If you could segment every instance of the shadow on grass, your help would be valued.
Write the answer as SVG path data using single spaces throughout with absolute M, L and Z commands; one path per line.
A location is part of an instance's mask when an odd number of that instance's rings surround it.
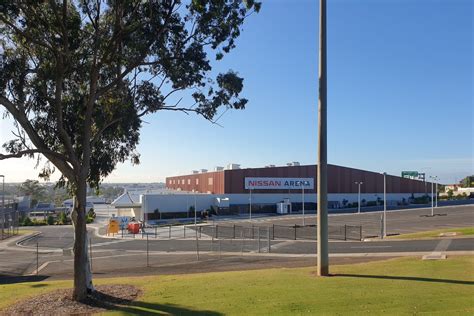
M 0 275 L 0 284 L 12 284 L 28 282 L 38 282 L 43 281 L 48 278 L 50 277 L 48 276 L 10 276 Z
M 344 277 L 365 278 L 394 280 L 417 281 L 423 282 L 442 283 L 455 284 L 470 285 L 474 285 L 474 281 L 466 281 L 458 280 L 442 279 L 428 278 L 418 277 L 398 276 L 376 275 L 349 274 L 336 274 L 333 276 L 340 277 Z
M 218 316 L 223 315 L 221 313 L 207 310 L 203 311 L 194 310 L 172 304 L 163 304 L 151 303 L 119 298 L 102 292 L 98 289 L 92 296 L 90 295 L 84 303 L 90 306 L 100 307 L 112 311 L 117 311 L 133 315 L 164 315 L 162 314 L 171 315 L 203 315 Z
M 205 310 L 206 311 L 201 311 L 189 309 L 184 307 L 171 304 L 156 304 L 143 302 L 139 301 L 135 301 L 129 305 L 123 306 L 114 306 L 108 310 L 118 311 L 134 315 L 161 315 L 165 314 L 174 315 L 202 315 L 219 316 L 224 314 L 217 312 Z

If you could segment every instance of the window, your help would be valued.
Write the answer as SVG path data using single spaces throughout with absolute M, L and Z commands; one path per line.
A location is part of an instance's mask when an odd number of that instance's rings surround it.
M 182 183 L 184 186 L 185 183 L 185 179 L 182 179 Z
M 211 177 L 209 178 L 208 179 L 208 183 L 209 185 L 213 185 L 213 178 Z
M 196 185 L 199 185 L 199 180 L 200 179 L 196 178 Z
M 188 179 L 188 185 L 192 184 L 191 183 L 191 179 Z

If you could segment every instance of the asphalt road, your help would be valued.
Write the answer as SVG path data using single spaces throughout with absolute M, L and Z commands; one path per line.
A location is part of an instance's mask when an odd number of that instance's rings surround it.
M 213 271 L 256 269 L 261 268 L 306 266 L 315 264 L 316 242 L 304 240 L 270 240 L 271 253 L 268 253 L 268 240 L 262 238 L 259 245 L 258 239 L 229 239 L 213 240 L 209 238 L 199 240 L 198 245 L 195 239 L 159 239 L 149 238 L 147 255 L 147 244 L 145 240 L 103 238 L 95 236 L 91 225 L 93 269 L 96 276 L 106 276 L 139 275 L 154 273 L 185 273 Z M 34 272 L 38 266 L 41 274 L 58 278 L 70 278 L 73 270 L 73 256 L 69 249 L 73 246 L 73 231 L 71 226 L 46 226 L 33 228 L 43 233 L 39 237 L 25 241 L 18 248 L 14 243 L 6 246 L 5 241 L 0 248 L 0 283 L 2 283 L 2 275 L 24 275 Z M 329 247 L 331 264 L 350 263 L 404 255 L 419 255 L 439 251 L 450 254 L 459 251 L 474 251 L 474 238 L 443 238 L 427 240 L 376 240 L 367 242 L 353 241 L 330 242 Z M 447 216 L 424 217 L 431 209 L 418 209 L 388 212 L 387 219 L 389 232 L 405 233 L 452 227 L 474 226 L 474 205 L 437 208 Z M 379 230 L 379 213 L 364 213 L 366 214 L 334 215 L 329 217 L 330 225 L 349 225 L 362 224 L 365 236 Z M 217 225 L 256 225 L 268 227 L 273 224 L 282 225 L 292 225 L 301 223 L 303 217 L 290 215 L 259 218 L 251 222 L 239 218 L 223 222 L 218 220 Z M 99 223 L 107 218 L 108 213 L 98 214 Z M 308 216 L 307 221 L 315 221 L 314 216 Z M 38 258 L 35 251 L 37 243 L 39 247 Z M 200 255 L 197 260 L 197 249 Z

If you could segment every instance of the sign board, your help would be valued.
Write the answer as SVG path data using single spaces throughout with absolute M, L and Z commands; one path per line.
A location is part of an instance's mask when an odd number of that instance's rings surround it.
M 115 219 L 111 219 L 109 222 L 108 228 L 107 231 L 108 234 L 114 234 L 118 233 L 119 229 L 119 222 L 116 220 Z
M 280 178 L 258 177 L 245 177 L 245 189 L 257 189 L 262 190 L 269 189 L 267 190 L 284 189 L 314 189 L 314 178 Z
M 403 178 L 418 178 L 419 174 L 417 171 L 402 171 L 401 176 Z
M 126 229 L 128 225 L 129 221 L 129 217 L 125 216 L 121 216 L 123 217 L 118 217 L 116 218 L 120 221 L 119 223 L 120 229 Z

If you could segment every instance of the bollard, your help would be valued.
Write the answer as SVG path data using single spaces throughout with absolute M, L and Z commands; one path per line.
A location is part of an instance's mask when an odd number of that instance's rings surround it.
M 121 229 L 121 236 L 123 239 L 123 226 Z
M 199 226 L 199 238 L 202 238 L 202 226 Z
M 218 238 L 218 225 L 216 225 L 215 228 L 215 238 Z
M 251 228 L 251 239 L 254 239 L 254 227 L 252 223 Z

